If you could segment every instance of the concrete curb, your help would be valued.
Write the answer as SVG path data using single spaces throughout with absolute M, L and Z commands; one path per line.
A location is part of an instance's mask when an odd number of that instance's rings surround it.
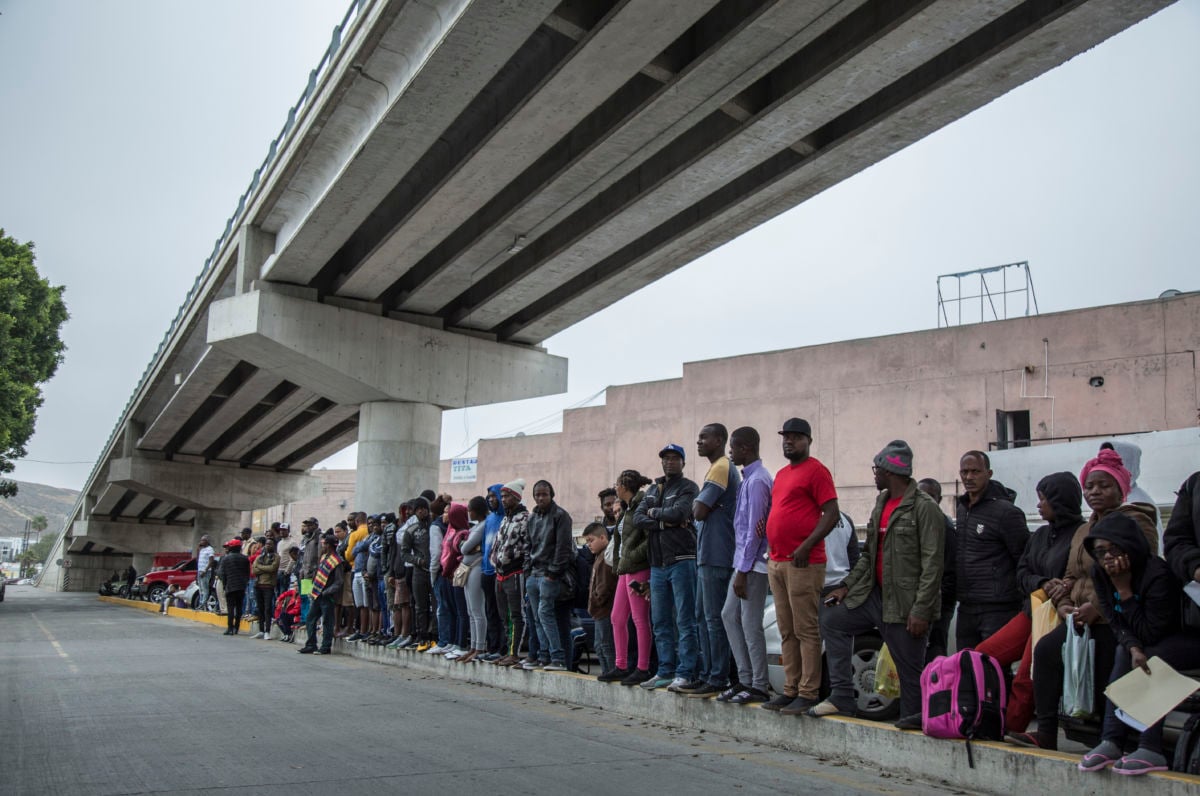
M 486 664 L 463 664 L 411 651 L 397 651 L 378 646 L 348 644 L 336 638 L 333 652 L 367 661 L 589 707 L 672 726 L 708 731 L 804 754 L 893 772 L 925 781 L 939 782 L 969 792 L 1008 796 L 1029 791 L 1116 796 L 1151 793 L 1155 796 L 1200 796 L 1200 777 L 1169 772 L 1128 778 L 1109 772 L 1086 774 L 1077 770 L 1078 756 L 1018 748 L 1005 743 L 981 742 L 972 744 L 976 768 L 970 768 L 963 743 L 931 739 L 919 733 L 899 731 L 889 725 L 850 718 L 831 717 L 823 719 L 783 716 L 756 708 L 725 705 L 710 699 L 689 699 L 665 692 L 598 683 L 592 676 L 493 667 Z M 224 617 L 182 609 L 170 609 L 170 615 L 224 627 Z M 101 596 L 100 601 L 156 612 L 156 604 Z M 297 643 L 303 635 L 303 627 L 297 629 Z
M 227 625 L 225 616 L 211 613 L 173 607 L 168 607 L 167 615 L 171 617 L 180 618 L 207 624 L 224 629 Z M 159 604 L 141 600 L 131 600 L 119 597 L 107 596 L 98 596 L 98 601 L 142 610 L 157 614 L 161 608 Z M 239 626 L 241 630 L 248 631 L 254 625 L 244 617 Z
M 1010 795 L 1029 791 L 1120 796 L 1143 793 L 1158 796 L 1200 795 L 1200 777 L 1171 773 L 1126 777 L 1107 772 L 1088 774 L 1077 770 L 1078 757 L 1054 752 L 1020 749 L 1004 743 L 980 742 L 972 744 L 976 768 L 970 768 L 963 743 L 933 739 L 918 733 L 900 731 L 889 725 L 851 718 L 787 717 L 757 708 L 726 705 L 711 699 L 689 699 L 665 692 L 598 683 L 593 676 L 502 668 L 481 664 L 460 664 L 435 656 L 337 641 L 333 651 L 360 659 L 598 709 L 673 726 L 709 731 L 823 758 L 895 772 L 921 780 L 940 782 L 970 792 Z

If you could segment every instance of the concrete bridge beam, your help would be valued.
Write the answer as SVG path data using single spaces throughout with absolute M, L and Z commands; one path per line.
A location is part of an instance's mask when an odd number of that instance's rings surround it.
M 317 497 L 323 492 L 320 479 L 306 475 L 134 457 L 126 457 L 112 460 L 109 469 L 107 482 L 181 506 L 194 509 L 251 510 Z M 232 514 L 234 526 L 238 521 L 236 511 L 221 511 L 222 523 Z
M 361 304 L 356 310 L 316 302 L 272 290 L 255 290 L 212 303 L 209 312 L 208 343 L 214 348 L 251 363 L 340 404 L 399 402 L 430 405 L 447 409 L 504 402 L 564 392 L 567 385 L 567 361 L 535 347 L 500 343 L 482 336 L 460 333 L 383 316 L 378 305 Z

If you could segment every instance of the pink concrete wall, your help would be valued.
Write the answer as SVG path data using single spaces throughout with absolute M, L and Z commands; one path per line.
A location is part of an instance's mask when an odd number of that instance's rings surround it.
M 808 419 L 814 427 L 813 454 L 831 467 L 845 508 L 860 523 L 865 522 L 874 499 L 870 470 L 872 456 L 891 439 L 904 438 L 914 447 L 917 476 L 938 478 L 953 495 L 959 455 L 970 448 L 985 449 L 996 439 L 996 411 L 1029 410 L 1034 440 L 1182 428 L 1196 424 L 1198 403 L 1194 349 L 1200 337 L 1200 294 L 1179 297 L 726 358 L 685 364 L 682 378 L 609 388 L 605 405 L 565 412 L 562 433 L 483 441 L 479 445 L 479 481 L 475 484 L 448 484 L 448 462 L 443 462 L 443 489 L 458 498 L 482 493 L 488 484 L 524 477 L 529 485 L 542 477 L 554 483 L 560 502 L 580 526 L 598 514 L 597 492 L 628 466 L 658 476 L 657 450 L 668 441 L 681 443 L 689 453 L 687 475 L 700 481 L 706 468 L 693 456 L 696 431 L 707 422 L 755 426 L 763 437 L 763 460 L 772 471 L 784 464 L 775 432 L 793 414 Z M 1049 398 L 1043 397 L 1047 346 L 1049 357 Z M 1104 377 L 1103 388 L 1088 385 L 1093 376 Z

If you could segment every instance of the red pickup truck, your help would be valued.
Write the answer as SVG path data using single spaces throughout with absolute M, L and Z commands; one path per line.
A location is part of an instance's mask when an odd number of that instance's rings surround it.
M 171 583 L 177 584 L 182 591 L 196 580 L 197 559 L 186 553 L 182 554 L 161 554 L 155 556 L 155 566 L 159 565 L 160 555 L 168 555 L 173 557 L 179 562 L 165 568 L 156 568 L 138 578 L 133 586 L 133 596 L 141 596 L 153 602 L 159 602 Z

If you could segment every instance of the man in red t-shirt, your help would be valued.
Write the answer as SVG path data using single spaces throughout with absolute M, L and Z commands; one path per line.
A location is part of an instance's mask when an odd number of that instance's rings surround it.
M 821 678 L 821 639 L 819 621 L 820 595 L 824 584 L 826 559 L 824 540 L 840 518 L 836 491 L 829 470 L 809 453 L 812 440 L 811 425 L 803 419 L 791 418 L 785 422 L 781 431 L 783 454 L 790 462 L 775 475 L 766 532 L 769 548 L 768 579 L 774 600 L 785 676 L 784 692 L 762 706 L 789 715 L 801 715 L 817 704 Z

